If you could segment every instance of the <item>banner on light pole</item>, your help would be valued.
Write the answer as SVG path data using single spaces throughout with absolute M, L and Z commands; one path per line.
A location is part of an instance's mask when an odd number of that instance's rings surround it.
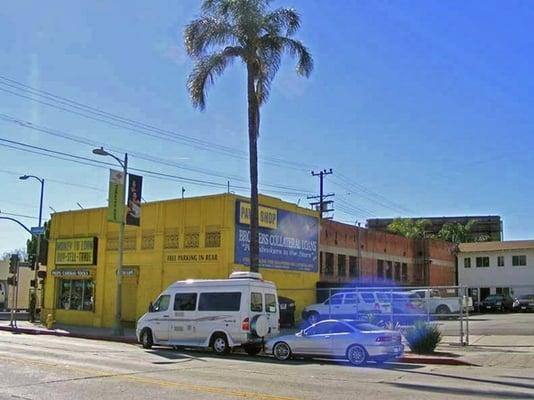
M 129 174 L 128 191 L 127 211 L 126 218 L 126 224 L 140 226 L 141 209 L 142 187 L 142 183 L 143 177 L 137 175 Z
M 107 219 L 109 222 L 122 223 L 124 218 L 124 171 L 110 170 L 109 192 L 108 197 L 108 217 Z

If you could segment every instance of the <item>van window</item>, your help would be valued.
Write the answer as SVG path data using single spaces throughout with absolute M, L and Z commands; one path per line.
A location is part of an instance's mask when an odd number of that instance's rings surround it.
M 263 297 L 261 293 L 257 293 L 253 292 L 252 294 L 251 292 L 251 299 L 250 310 L 253 312 L 263 312 Z
M 196 308 L 197 293 L 179 293 L 175 295 L 174 306 L 174 311 L 194 311 Z
M 358 297 L 357 293 L 348 293 L 347 295 L 346 293 L 344 300 L 344 304 L 358 304 Z
M 371 303 L 375 302 L 375 297 L 373 293 L 366 292 L 362 292 L 364 293 L 361 293 L 361 296 L 365 303 Z
M 276 297 L 274 294 L 265 294 L 266 311 L 270 313 L 276 313 L 277 310 Z
M 168 309 L 170 301 L 170 295 L 161 295 L 157 300 L 153 306 L 154 313 L 155 312 L 165 311 Z
M 344 294 L 337 294 L 333 296 L 330 299 L 326 300 L 324 304 L 329 305 L 327 304 L 338 305 L 342 303 L 343 295 Z
M 201 293 L 199 299 L 198 311 L 240 311 L 241 296 L 241 292 L 215 292 L 213 293 Z

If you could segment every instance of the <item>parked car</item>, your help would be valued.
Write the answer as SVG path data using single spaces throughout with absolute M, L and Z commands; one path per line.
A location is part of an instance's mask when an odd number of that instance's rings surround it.
M 264 281 L 259 273 L 235 272 L 230 275 L 230 279 L 208 280 L 194 280 L 178 281 L 170 285 L 158 298 L 154 304 L 149 306 L 149 312 L 143 315 L 137 322 L 136 332 L 138 341 L 146 348 L 156 345 L 201 347 L 211 347 L 217 354 L 225 354 L 235 347 L 242 346 L 248 354 L 254 355 L 261 351 L 264 340 L 279 333 L 279 313 L 276 288 L 272 282 Z
M 390 303 L 392 311 L 391 319 L 397 322 L 406 323 L 412 323 L 417 319 L 426 317 L 426 311 L 423 307 L 421 298 L 417 294 L 408 292 L 396 292 L 382 291 L 376 293 L 379 300 L 383 303 Z
M 351 319 L 358 319 L 362 315 L 387 313 L 391 313 L 391 305 L 387 302 L 379 300 L 376 293 L 371 291 L 353 291 L 334 294 L 322 303 L 314 304 L 305 307 L 302 313 L 302 318 L 312 324 L 317 322 L 322 319 L 342 319 L 346 318 Z
M 461 298 L 455 293 L 449 294 L 440 292 L 440 290 L 434 289 L 418 289 L 410 291 L 416 294 L 422 299 L 422 307 L 426 313 L 437 314 L 440 316 L 446 316 L 449 314 L 460 314 L 460 308 Z M 466 303 L 464 303 L 464 313 L 467 308 L 470 312 L 474 310 L 472 298 L 468 297 Z
M 507 311 L 513 311 L 514 300 L 511 296 L 507 295 L 498 294 L 494 294 L 486 297 L 481 303 L 480 307 L 480 311 L 498 311 L 502 312 Z
M 401 342 L 401 337 L 400 333 L 383 329 L 371 324 L 354 320 L 323 320 L 297 333 L 271 339 L 266 343 L 265 352 L 272 355 L 280 361 L 285 361 L 296 355 L 325 358 L 345 358 L 353 365 L 361 366 L 371 359 L 379 364 L 402 355 L 404 351 L 404 347 Z
M 278 296 L 278 301 L 280 312 L 280 327 L 293 327 L 295 323 L 295 309 L 296 305 L 294 300 L 288 297 Z
M 530 311 L 534 311 L 534 294 L 523 294 L 525 295 L 521 295 L 517 298 L 516 305 L 514 308 L 518 311 L 524 311 L 522 312 Z

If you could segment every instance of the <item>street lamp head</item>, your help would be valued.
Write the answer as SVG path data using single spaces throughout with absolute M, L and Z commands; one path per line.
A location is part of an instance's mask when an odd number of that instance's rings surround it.
M 106 156 L 111 155 L 106 151 L 105 151 L 103 147 L 101 147 L 92 150 L 93 154 L 102 156 Z
M 31 176 L 25 175 L 21 176 L 18 178 L 21 180 L 26 180 Z

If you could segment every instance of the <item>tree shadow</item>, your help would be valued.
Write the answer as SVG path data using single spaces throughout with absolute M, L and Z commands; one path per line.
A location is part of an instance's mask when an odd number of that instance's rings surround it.
M 463 376 L 443 374 L 435 372 L 413 371 L 408 370 L 405 372 L 429 376 L 438 377 L 479 383 L 500 385 L 504 386 L 517 387 L 534 390 L 534 384 L 528 384 L 520 382 L 507 382 L 481 378 L 470 377 L 462 375 Z M 532 393 L 530 398 L 534 397 Z
M 533 393 L 526 393 L 510 391 L 494 390 L 483 390 L 463 388 L 455 388 L 448 386 L 440 386 L 394 382 L 388 383 L 388 385 L 407 390 L 419 390 L 427 393 L 429 392 L 438 393 L 446 395 L 456 395 L 473 396 L 504 399 L 533 399 Z

